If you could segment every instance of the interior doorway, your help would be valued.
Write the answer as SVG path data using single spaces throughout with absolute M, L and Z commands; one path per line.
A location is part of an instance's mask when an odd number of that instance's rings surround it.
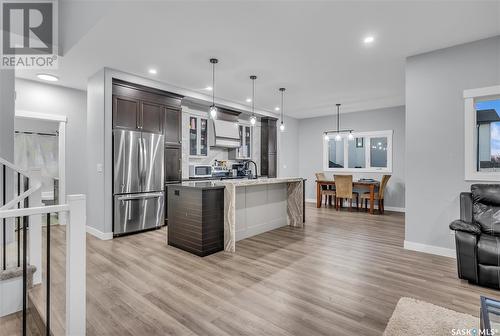
M 33 167 L 41 168 L 42 180 L 42 202 L 45 204 L 66 204 L 66 166 L 65 162 L 66 124 L 67 120 L 65 116 L 54 115 L 25 111 L 16 110 L 15 117 L 15 164 L 24 169 L 29 169 Z M 66 219 L 62 213 L 58 220 L 59 224 L 66 224 Z

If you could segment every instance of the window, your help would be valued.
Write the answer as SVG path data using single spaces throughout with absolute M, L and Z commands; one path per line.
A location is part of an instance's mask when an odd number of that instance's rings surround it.
M 477 101 L 475 105 L 476 113 L 476 121 L 478 149 L 476 156 L 477 158 L 477 171 L 483 172 L 486 171 L 490 172 L 491 171 L 496 172 L 500 171 L 500 98 L 498 99 L 493 99 Z
M 353 138 L 349 139 L 345 133 L 340 140 L 336 140 L 333 134 L 328 140 L 324 140 L 324 171 L 355 172 L 392 172 L 392 137 L 393 131 L 388 131 L 381 131 L 352 133 Z
M 465 179 L 475 181 L 496 181 L 500 180 L 500 86 L 468 90 L 464 90 L 465 109 Z

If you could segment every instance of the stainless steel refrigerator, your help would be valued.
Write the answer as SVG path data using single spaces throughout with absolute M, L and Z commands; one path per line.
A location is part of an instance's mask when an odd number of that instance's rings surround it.
M 113 130 L 114 181 L 114 210 L 113 231 L 115 235 L 130 233 L 160 227 L 164 222 L 164 152 L 163 135 L 159 134 L 125 130 Z

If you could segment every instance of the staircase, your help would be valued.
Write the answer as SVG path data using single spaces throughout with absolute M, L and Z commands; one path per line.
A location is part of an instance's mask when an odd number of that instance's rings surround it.
M 1 195 L 0 220 L 1 229 L 0 290 L 0 335 L 85 335 L 85 222 L 85 195 L 67 196 L 67 204 L 42 206 L 41 201 L 40 169 L 33 169 L 28 172 L 22 170 L 0 157 L 0 191 Z M 51 262 L 54 256 L 51 252 L 52 232 L 55 228 L 51 223 L 51 214 L 65 213 L 69 219 L 63 231 L 66 267 L 63 273 L 63 286 L 55 286 L 51 278 Z M 56 310 L 50 300 L 57 293 Z M 42 215 L 46 217 L 46 225 L 42 227 Z M 61 297 L 66 304 L 61 309 Z M 56 283 L 62 282 L 60 277 Z M 51 294 L 51 290 L 58 291 Z M 61 273 L 59 268 L 57 275 Z

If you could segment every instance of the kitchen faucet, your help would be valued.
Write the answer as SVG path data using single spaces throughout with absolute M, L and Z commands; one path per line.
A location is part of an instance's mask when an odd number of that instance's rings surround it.
M 251 172 L 248 177 L 250 179 L 257 179 L 258 177 L 257 165 L 253 160 L 249 160 L 245 162 L 245 169 L 249 170 L 249 163 L 253 163 L 255 168 L 255 177 L 254 175 L 253 177 Z

